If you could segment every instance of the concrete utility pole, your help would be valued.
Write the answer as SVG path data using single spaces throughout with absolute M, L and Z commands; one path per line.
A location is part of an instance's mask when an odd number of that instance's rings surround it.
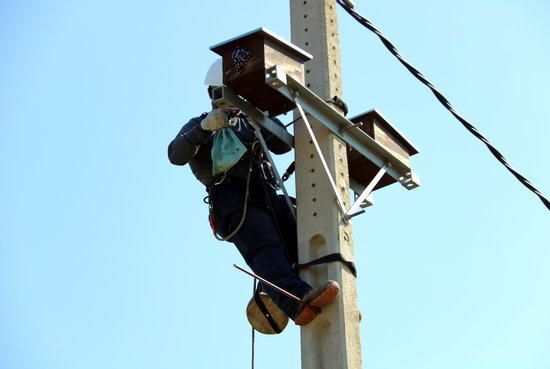
M 344 223 L 323 168 L 304 126 L 298 122 L 295 126 L 296 181 L 298 205 L 298 236 L 299 258 L 302 263 L 339 251 L 347 260 L 354 261 L 351 225 Z M 341 285 L 341 294 L 337 301 L 324 309 L 322 314 L 312 323 L 301 329 L 302 369 L 361 369 L 361 351 L 359 326 L 360 314 L 357 308 L 356 282 L 354 276 L 340 263 L 334 262 L 305 269 L 301 274 L 312 286 L 317 286 L 329 279 L 335 280 Z M 313 60 L 306 63 L 305 85 L 323 99 L 328 100 L 335 96 L 343 97 L 340 67 L 337 4 L 335 0 L 290 0 L 292 42 L 313 55 Z M 318 123 L 311 119 L 315 134 L 346 206 L 349 206 L 349 187 L 346 145 Z

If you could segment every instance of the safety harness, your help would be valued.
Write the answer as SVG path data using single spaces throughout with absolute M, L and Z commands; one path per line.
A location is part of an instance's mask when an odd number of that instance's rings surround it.
M 250 146 L 248 155 L 249 164 L 246 182 L 246 189 L 241 220 L 235 229 L 227 235 L 222 237 L 217 232 L 212 203 L 205 198 L 210 207 L 209 220 L 214 236 L 221 241 L 230 241 L 232 237 L 236 235 L 246 220 L 250 191 L 252 172 L 256 171 L 262 176 L 261 184 L 263 188 L 265 202 L 280 239 L 283 243 L 287 259 L 296 273 L 311 266 L 334 262 L 339 262 L 345 265 L 352 275 L 357 278 L 356 268 L 354 263 L 345 259 L 341 253 L 334 253 L 303 263 L 299 263 L 290 255 L 297 255 L 297 250 L 289 250 L 289 245 L 285 244 L 283 235 L 273 201 L 277 190 L 282 189 L 285 195 L 286 203 L 295 220 L 296 200 L 288 195 L 284 187 L 284 183 L 295 171 L 295 162 L 291 163 L 282 177 L 279 176 L 259 128 L 255 123 L 249 120 L 248 123 L 253 127 L 256 138 Z M 253 298 L 262 314 L 275 333 L 280 333 L 285 328 L 279 326 L 264 303 L 260 295 L 263 290 L 259 282 L 255 287 Z M 214 187 L 222 184 L 231 174 L 231 168 L 218 181 L 214 181 Z

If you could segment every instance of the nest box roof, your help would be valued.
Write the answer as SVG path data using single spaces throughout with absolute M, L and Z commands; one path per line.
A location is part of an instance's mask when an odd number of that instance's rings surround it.
M 210 49 L 218 54 L 222 55 L 223 50 L 236 46 L 245 39 L 259 38 L 268 39 L 280 45 L 291 53 L 300 58 L 301 58 L 303 63 L 312 59 L 312 55 L 300 48 L 285 40 L 285 39 L 266 28 L 261 27 L 257 29 L 225 41 L 217 44 L 210 47 Z
M 384 117 L 378 110 L 373 109 L 366 112 L 353 117 L 348 119 L 352 122 L 356 123 L 360 121 L 375 121 L 382 126 L 397 139 L 403 144 L 411 156 L 418 153 L 418 149 L 396 128 L 391 124 L 389 120 Z

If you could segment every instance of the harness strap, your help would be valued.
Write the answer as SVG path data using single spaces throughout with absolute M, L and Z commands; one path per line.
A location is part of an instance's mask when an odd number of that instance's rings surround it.
M 356 268 L 354 263 L 345 259 L 341 253 L 333 253 L 308 262 L 301 264 L 294 264 L 295 270 L 306 268 L 310 266 L 322 264 L 332 262 L 342 262 L 357 279 L 357 273 Z
M 260 296 L 261 286 L 261 284 L 258 284 L 258 286 L 255 291 L 253 296 L 255 301 L 263 315 L 266 319 L 273 330 L 278 334 L 282 332 L 282 331 L 278 325 L 273 318 L 271 314 L 268 310 Z

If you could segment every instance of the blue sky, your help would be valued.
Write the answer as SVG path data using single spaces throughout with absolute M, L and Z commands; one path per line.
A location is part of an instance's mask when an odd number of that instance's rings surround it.
M 202 85 L 204 74 L 215 56 L 207 47 L 263 25 L 289 39 L 288 2 L 244 0 L 228 5 L 224 2 L 156 1 L 1 1 L 0 6 L 0 272 L 0 369 L 247 368 L 250 360 L 250 328 L 243 314 L 253 282 L 230 265 L 243 262 L 233 246 L 215 241 L 208 227 L 203 187 L 193 179 L 189 169 L 169 165 L 165 148 L 184 122 L 208 109 L 209 104 Z M 376 193 L 376 205 L 353 221 L 358 282 L 364 367 L 373 369 L 490 368 L 547 369 L 550 365 L 550 252 L 548 212 L 536 197 L 523 188 L 383 47 L 376 38 L 340 10 L 344 95 L 352 115 L 377 107 L 422 151 L 413 161 L 423 185 L 410 193 L 395 185 Z M 550 4 L 544 0 L 443 2 L 433 0 L 401 1 L 357 2 L 358 10 L 380 27 L 412 63 L 421 69 L 482 132 L 548 197 L 550 193 L 549 154 L 550 86 Z M 299 368 L 299 328 L 290 325 L 282 335 L 257 337 L 257 368 Z M 292 159 L 289 154 L 279 159 L 282 167 Z

